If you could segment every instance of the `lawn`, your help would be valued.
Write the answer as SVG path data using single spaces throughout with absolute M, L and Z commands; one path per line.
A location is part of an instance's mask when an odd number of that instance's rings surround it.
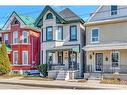
M 46 81 L 53 81 L 53 79 L 49 78 L 46 77 L 46 78 L 38 76 L 23 76 L 25 77 L 21 78 L 21 80 L 33 80 Z
M 125 80 L 119 80 L 109 79 L 105 79 L 103 80 L 99 83 L 110 84 L 118 84 L 127 85 L 127 81 Z

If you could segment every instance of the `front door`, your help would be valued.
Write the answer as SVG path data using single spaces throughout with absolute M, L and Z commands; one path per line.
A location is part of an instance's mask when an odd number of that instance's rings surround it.
M 95 67 L 96 71 L 101 71 L 102 70 L 103 62 L 103 54 L 101 53 L 96 53 L 95 63 Z
M 73 51 L 69 51 L 69 69 L 73 69 L 71 70 L 77 69 L 77 53 Z
M 59 65 L 63 65 L 63 52 L 58 52 L 58 63 Z

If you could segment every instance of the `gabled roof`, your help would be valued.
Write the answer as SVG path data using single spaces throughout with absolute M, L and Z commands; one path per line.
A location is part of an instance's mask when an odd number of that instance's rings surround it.
M 66 23 L 70 23 L 76 21 L 83 23 L 85 22 L 78 16 L 68 8 L 65 9 L 59 12 L 56 11 L 49 6 L 46 6 L 43 10 L 39 17 L 36 19 L 35 26 L 40 27 L 41 27 L 43 22 L 42 23 L 43 17 L 48 10 L 49 10 L 58 18 L 61 23 L 65 24 Z
M 12 13 L 2 28 L 3 30 L 9 23 L 10 25 L 10 18 L 14 15 L 17 17 L 15 18 L 19 18 L 22 22 L 24 25 L 28 25 L 33 27 L 34 25 L 35 20 L 31 17 L 27 16 L 24 16 L 20 14 L 15 12 L 14 10 Z
M 67 21 L 78 20 L 82 19 L 78 16 L 68 8 L 67 8 L 63 10 L 58 13 Z
M 87 21 L 88 22 L 95 16 L 98 11 L 99 13 L 99 11 L 102 7 L 102 5 L 98 7 L 92 14 Z

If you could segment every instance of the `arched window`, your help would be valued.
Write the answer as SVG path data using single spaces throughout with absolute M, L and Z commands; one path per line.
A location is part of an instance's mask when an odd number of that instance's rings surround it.
M 19 21 L 17 20 L 15 20 L 14 24 L 19 24 Z
M 46 16 L 46 19 L 53 19 L 53 17 L 52 13 L 48 13 Z

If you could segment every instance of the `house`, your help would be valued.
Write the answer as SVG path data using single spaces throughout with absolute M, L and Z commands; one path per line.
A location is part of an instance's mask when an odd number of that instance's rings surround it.
M 103 73 L 113 73 L 117 72 L 122 73 L 127 73 L 127 69 L 126 71 L 127 65 L 127 11 L 127 6 L 120 6 L 113 5 L 109 6 L 100 6 L 91 16 L 88 21 L 84 24 L 86 28 L 86 46 L 83 47 L 84 51 L 86 51 L 86 72 L 91 72 L 100 74 Z
M 35 28 L 34 25 L 35 20 L 32 18 L 28 16 L 24 16 L 14 11 L 10 16 L 4 25 L 1 31 L 2 35 L 2 41 L 6 44 L 9 57 L 10 61 L 11 61 L 12 73 L 20 73 L 33 72 L 39 72 L 33 67 L 39 64 L 40 56 L 40 33 L 39 29 Z
M 41 28 L 42 32 L 41 30 L 41 55 L 40 60 L 41 58 L 41 63 L 46 64 L 47 62 L 48 66 L 48 77 L 54 78 L 57 79 L 69 79 L 70 74 L 73 73 L 73 78 L 81 77 L 83 73 L 83 68 L 84 64 L 83 59 L 84 61 L 83 54 L 84 56 L 82 48 L 84 46 L 85 40 L 84 42 L 85 36 L 85 29 L 83 25 L 84 23 L 84 21 L 78 16 L 68 8 L 66 8 L 63 10 L 59 12 L 55 10 L 51 7 L 50 6 L 46 6 L 43 10 L 39 17 L 37 19 L 35 25 L 40 28 Z

